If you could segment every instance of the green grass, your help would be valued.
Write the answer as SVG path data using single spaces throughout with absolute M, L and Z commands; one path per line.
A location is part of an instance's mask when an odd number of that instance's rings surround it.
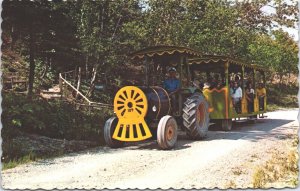
M 44 159 L 53 159 L 53 158 L 61 156 L 67 153 L 63 150 L 60 150 L 50 154 L 51 153 L 40 155 L 38 155 L 33 152 L 31 152 L 17 159 L 13 159 L 8 161 L 9 162 L 2 162 L 3 166 L 2 165 L 2 170 L 6 170 L 9 169 L 14 168 L 17 166 L 28 163 Z
M 28 154 L 21 157 L 21 158 L 10 160 L 7 162 L 2 162 L 3 166 L 2 165 L 2 170 L 4 170 L 8 169 L 13 168 L 21 164 L 23 164 L 35 161 L 38 159 L 35 153 L 32 152 Z
M 271 185 L 275 183 L 279 184 L 279 183 L 284 187 L 288 186 L 289 187 L 295 187 L 298 185 L 298 181 L 297 177 L 299 172 L 298 163 L 299 158 L 297 149 L 296 149 L 289 151 L 286 156 L 279 153 L 274 154 L 274 155 L 271 159 L 267 161 L 265 165 L 257 167 L 252 177 L 252 181 L 254 189 L 255 188 L 269 188 L 270 186 Z M 283 182 L 282 183 L 283 180 L 287 180 Z

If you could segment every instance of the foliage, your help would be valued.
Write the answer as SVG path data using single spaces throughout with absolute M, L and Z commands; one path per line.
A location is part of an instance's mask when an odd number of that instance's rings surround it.
M 21 53 L 30 62 L 30 76 L 37 74 L 39 69 L 45 66 L 51 66 L 53 75 L 51 78 L 57 78 L 59 72 L 71 70 L 78 66 L 86 69 L 89 76 L 94 67 L 98 69 L 98 78 L 102 78 L 109 87 L 116 77 L 120 77 L 121 81 L 125 81 L 128 75 L 120 73 L 127 68 L 126 63 L 130 62 L 126 55 L 135 50 L 149 46 L 161 44 L 187 46 L 194 48 L 209 54 L 221 54 L 245 59 L 269 67 L 283 76 L 289 72 L 296 73 L 297 53 L 298 49 L 295 42 L 286 33 L 278 28 L 283 27 L 295 27 L 298 17 L 297 2 L 263 0 L 255 1 L 227 1 L 181 0 L 175 1 L 171 0 L 163 1 L 151 0 L 83 1 L 74 2 L 57 0 L 53 2 L 35 1 L 4 1 L 3 6 L 3 32 L 9 40 L 4 40 L 4 47 L 10 44 L 12 49 Z M 268 14 L 263 10 L 267 8 L 276 10 L 274 14 Z M 19 43 L 20 47 L 14 46 Z
M 37 89 L 47 89 L 51 88 L 54 84 L 55 78 L 56 77 L 55 72 L 51 66 L 48 70 L 48 68 L 44 67 L 44 63 L 40 60 L 37 60 L 36 63 L 36 77 L 34 83 L 34 87 Z
M 34 153 L 31 153 L 27 154 L 21 157 L 21 155 L 19 158 L 10 160 L 8 162 L 4 162 L 3 165 L 3 170 L 4 170 L 16 167 L 17 165 L 26 163 L 37 160 L 37 158 L 35 154 Z M 16 151 L 14 150 L 12 151 L 10 152 L 12 153 L 16 153 Z
M 268 92 L 267 93 L 267 98 L 268 110 L 275 110 L 281 108 L 297 108 L 298 106 L 298 101 L 297 97 L 298 87 L 295 85 L 290 85 L 278 84 L 272 85 L 274 84 L 269 84 L 267 87 Z
M 108 109 L 104 109 L 101 111 L 97 111 L 89 113 L 82 110 L 75 110 L 73 106 L 67 103 L 60 101 L 49 102 L 37 98 L 29 99 L 21 95 L 9 94 L 4 93 L 3 96 L 3 101 L 2 106 L 3 110 L 2 117 L 3 130 L 2 131 L 4 138 L 14 137 L 12 133 L 13 129 L 18 129 L 26 132 L 39 134 L 55 138 L 63 138 L 68 140 L 72 139 L 83 140 L 88 140 L 95 141 L 99 143 L 102 141 L 100 138 L 105 120 L 111 115 L 111 111 Z
M 281 31 L 283 30 L 273 31 L 273 37 L 265 35 L 260 35 L 256 40 L 251 43 L 249 47 L 250 53 L 252 58 L 254 58 L 257 63 L 262 63 L 266 66 L 272 70 L 277 72 L 281 77 L 290 73 L 295 73 L 297 70 L 297 65 L 298 59 L 297 55 L 298 49 L 296 42 L 291 39 L 286 32 Z

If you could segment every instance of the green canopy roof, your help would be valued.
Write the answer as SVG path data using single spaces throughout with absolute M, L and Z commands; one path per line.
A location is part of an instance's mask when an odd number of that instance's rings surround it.
M 211 65 L 214 64 L 227 63 L 237 65 L 243 66 L 247 68 L 251 68 L 257 70 L 265 71 L 269 71 L 269 69 L 263 67 L 256 64 L 250 64 L 238 59 L 232 58 L 225 56 L 208 55 L 204 55 L 204 56 L 200 58 L 190 59 L 188 60 L 188 64 L 191 65 L 203 65 L 207 64 Z
M 152 46 L 132 53 L 132 54 L 128 55 L 133 59 L 139 58 L 141 59 L 145 57 L 145 56 L 149 57 L 153 57 L 157 55 L 159 56 L 166 55 L 171 55 L 176 53 L 183 54 L 187 54 L 188 56 L 195 57 L 201 57 L 202 55 L 200 52 L 189 48 L 177 46 Z

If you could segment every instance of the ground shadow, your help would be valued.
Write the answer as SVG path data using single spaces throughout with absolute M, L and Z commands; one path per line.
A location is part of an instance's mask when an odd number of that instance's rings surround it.
M 249 121 L 234 122 L 233 125 L 232 130 L 227 132 L 220 130 L 220 127 L 219 127 L 215 125 L 210 128 L 210 132 L 209 132 L 207 140 L 224 139 L 235 140 L 239 139 L 243 139 L 253 141 L 257 141 L 266 137 L 267 136 L 271 136 L 276 139 L 281 139 L 284 137 L 280 136 L 273 136 L 274 135 L 279 135 L 281 134 L 279 130 L 276 130 L 276 128 L 283 126 L 291 122 L 293 122 L 293 120 L 280 119 L 260 119 L 254 124 Z
M 272 130 L 272 135 L 277 133 L 275 129 L 278 127 L 283 126 L 293 121 L 294 120 L 276 119 L 260 119 L 254 124 L 248 121 L 236 122 L 233 123 L 232 130 L 227 132 L 220 130 L 221 128 L 215 125 L 210 126 L 208 134 L 206 138 L 202 140 L 193 140 L 189 139 L 186 135 L 184 131 L 180 130 L 178 132 L 178 140 L 175 147 L 171 150 L 182 150 L 191 147 L 190 143 L 197 141 L 212 141 L 220 139 L 235 140 L 241 139 L 253 141 L 255 142 L 266 137 L 266 136 L 270 136 Z M 158 144 L 156 139 L 150 139 L 145 141 L 127 143 L 121 148 L 115 148 L 117 149 L 106 147 L 108 146 L 103 146 L 76 153 L 68 154 L 70 156 L 81 154 L 98 154 L 102 153 L 105 154 L 109 153 L 122 152 L 128 150 L 161 150 Z M 279 135 L 278 137 L 274 136 L 274 138 L 283 139 Z
M 126 149 L 129 150 L 161 150 L 157 142 L 157 140 L 151 139 L 153 140 L 142 141 L 144 142 L 127 143 L 126 145 Z M 179 150 L 186 149 L 190 147 L 189 143 L 193 142 L 192 140 L 188 140 L 187 137 L 183 131 L 179 130 L 178 133 L 178 140 L 175 146 L 172 150 Z

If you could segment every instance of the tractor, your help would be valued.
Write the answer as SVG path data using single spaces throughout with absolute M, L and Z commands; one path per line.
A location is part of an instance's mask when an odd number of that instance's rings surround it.
M 190 73 L 189 60 L 198 58 L 202 56 L 200 52 L 186 47 L 168 46 L 156 46 L 140 50 L 129 55 L 133 60 L 143 64 L 144 74 L 143 84 L 139 86 L 126 86 L 118 90 L 114 98 L 114 111 L 115 115 L 107 120 L 104 127 L 104 138 L 107 145 L 112 148 L 122 147 L 125 142 L 129 142 L 142 141 L 151 138 L 156 139 L 159 147 L 164 150 L 173 149 L 177 141 L 179 125 L 191 139 L 201 139 L 205 137 L 207 133 L 209 124 L 209 106 L 207 101 L 203 94 L 199 91 L 198 84 L 193 84 Z M 176 77 L 179 81 L 179 90 L 175 93 L 168 92 L 164 86 L 164 81 L 168 78 L 167 74 L 170 69 L 176 70 Z

